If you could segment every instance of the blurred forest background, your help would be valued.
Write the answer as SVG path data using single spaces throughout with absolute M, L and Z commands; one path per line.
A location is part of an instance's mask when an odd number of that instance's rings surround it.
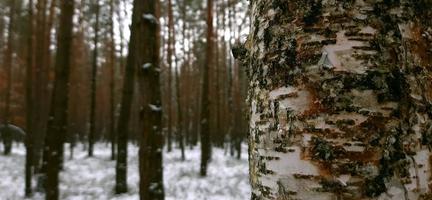
M 140 70 L 150 67 L 150 63 L 142 63 L 134 70 L 128 72 L 128 59 L 138 59 L 144 56 L 135 52 L 135 58 L 129 58 L 132 17 L 132 12 L 138 4 L 158 4 L 155 16 L 150 14 L 143 14 L 144 20 L 157 20 L 159 39 L 160 87 L 162 103 L 162 127 L 164 151 L 181 151 L 179 162 L 188 158 L 188 151 L 201 143 L 207 147 L 201 148 L 207 156 L 201 157 L 201 163 L 208 163 L 204 159 L 211 159 L 211 148 L 222 149 L 225 155 L 241 159 L 242 143 L 247 135 L 248 126 L 245 111 L 247 83 L 244 71 L 232 55 L 231 50 L 234 44 L 243 40 L 249 29 L 248 5 L 246 0 L 165 0 L 159 1 L 105 0 L 75 0 L 72 12 L 72 31 L 68 87 L 67 122 L 63 132 L 55 133 L 61 136 L 60 160 L 73 159 L 74 151 L 85 152 L 89 157 L 98 156 L 94 144 L 101 143 L 109 144 L 110 158 L 117 163 L 115 193 L 123 193 L 127 191 L 125 165 L 127 165 L 127 144 L 133 143 L 138 144 L 143 134 L 143 105 L 145 93 L 139 88 L 137 78 Z M 12 134 L 11 139 L 3 138 L 5 155 L 11 154 L 8 148 L 8 140 L 25 141 L 27 149 L 26 178 L 26 196 L 31 196 L 35 190 L 43 189 L 44 179 L 40 174 L 48 173 L 50 167 L 44 157 L 50 150 L 49 121 L 55 121 L 50 113 L 56 105 L 53 101 L 57 70 L 62 67 L 55 61 L 63 58 L 59 51 L 63 20 L 68 20 L 62 14 L 67 6 L 62 0 L 1 0 L 0 5 L 0 124 L 20 127 L 26 132 L 25 137 Z M 122 114 L 125 104 L 128 93 L 130 97 L 130 111 Z M 201 164 L 200 171 L 195 172 L 206 176 L 206 165 Z M 209 112 L 208 117 L 202 116 L 203 101 Z M 202 121 L 208 121 L 209 129 L 202 130 Z M 198 161 L 190 165 L 199 165 Z

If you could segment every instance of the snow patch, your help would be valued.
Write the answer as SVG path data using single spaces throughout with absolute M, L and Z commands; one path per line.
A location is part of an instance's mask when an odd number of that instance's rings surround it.
M 251 191 L 249 184 L 248 174 L 247 145 L 242 145 L 242 159 L 240 160 L 224 154 L 224 150 L 216 148 L 212 150 L 212 159 L 208 169 L 208 176 L 204 178 L 199 176 L 200 158 L 201 153 L 199 146 L 190 149 L 186 148 L 186 162 L 180 160 L 181 155 L 180 151 L 174 151 L 170 153 L 164 152 L 164 183 L 166 200 L 232 200 L 249 199 Z M 83 146 L 79 145 L 75 149 L 75 156 L 73 160 L 69 160 L 69 152 L 65 151 L 65 169 L 60 175 L 60 199 L 65 200 L 104 200 L 108 199 L 115 200 L 134 200 L 139 199 L 138 147 L 129 143 L 128 174 L 128 186 L 129 192 L 122 195 L 114 195 L 113 190 L 115 182 L 115 161 L 110 160 L 111 153 L 109 145 L 99 143 L 94 145 L 94 151 L 95 157 L 91 158 L 87 157 L 87 151 L 83 150 Z M 24 174 L 25 152 L 24 145 L 21 144 L 17 147 L 15 143 L 11 156 L 0 155 L 0 199 L 11 200 L 15 200 L 24 199 Z M 28 200 L 42 200 L 45 198 L 38 193 Z M 37 181 L 33 180 L 33 186 Z M 67 145 L 64 149 L 68 149 Z
M 150 14 L 143 14 L 143 19 L 153 24 L 158 24 L 158 20 L 154 15 Z

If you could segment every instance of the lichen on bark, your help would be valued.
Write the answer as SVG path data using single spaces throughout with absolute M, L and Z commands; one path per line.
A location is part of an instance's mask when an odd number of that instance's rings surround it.
M 253 0 L 250 7 L 252 16 L 251 33 L 243 46 L 236 47 L 232 52 L 245 64 L 249 78 L 250 129 L 249 144 L 251 185 L 253 190 L 251 199 L 426 199 L 431 196 L 432 184 L 431 180 L 432 104 L 432 26 L 430 21 L 432 6 L 429 1 L 413 1 L 409 0 L 387 1 L 356 0 L 346 1 L 323 0 Z

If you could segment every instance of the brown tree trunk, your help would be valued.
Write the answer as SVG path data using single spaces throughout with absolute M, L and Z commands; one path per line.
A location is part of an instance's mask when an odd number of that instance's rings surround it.
M 210 79 L 214 86 L 211 88 L 215 91 L 210 91 L 210 95 L 215 97 L 213 99 L 214 105 L 213 103 L 210 109 L 211 113 L 211 117 L 214 117 L 214 126 L 212 129 L 211 127 L 212 141 L 209 142 L 215 144 L 220 147 L 224 146 L 223 145 L 223 133 L 221 132 L 221 128 L 220 111 L 221 107 L 220 88 L 220 81 L 221 77 L 220 72 L 220 62 L 219 33 L 218 31 L 220 27 L 220 13 L 219 9 L 220 4 L 218 3 L 221 1 L 215 1 L 215 10 L 216 26 L 214 29 L 214 34 L 212 44 L 215 48 L 212 56 L 213 62 L 212 68 L 210 68 L 210 74 L 214 74 L 214 80 Z
M 59 199 L 59 173 L 62 155 L 60 155 L 67 131 L 66 129 L 67 125 L 68 90 L 69 74 L 70 68 L 73 21 L 74 5 L 74 1 L 62 1 L 61 6 L 61 10 L 59 32 L 57 42 L 57 50 L 55 70 L 56 74 L 51 109 L 47 129 L 45 149 L 47 149 L 47 155 L 44 156 L 47 158 L 46 169 L 47 181 L 45 185 L 46 197 L 47 200 L 54 200 Z
M 168 85 L 167 100 L 168 98 L 167 105 L 167 148 L 168 152 L 171 152 L 172 148 L 172 61 L 173 54 L 175 54 L 175 46 L 174 33 L 175 35 L 174 26 L 173 9 L 172 0 L 168 0 L 168 44 L 167 55 L 168 69 L 167 73 L 168 79 Z
M 177 130 L 178 140 L 181 152 L 181 160 L 184 161 L 185 159 L 184 137 L 183 125 L 182 120 L 182 107 L 180 96 L 180 74 L 179 72 L 180 70 L 177 66 L 176 71 L 176 89 L 177 109 Z
M 210 120 L 210 110 L 209 87 L 209 69 L 212 65 L 213 45 L 213 9 L 212 11 L 213 4 L 213 0 L 207 0 L 207 35 L 206 40 L 207 44 L 206 47 L 206 54 L 205 63 L 203 67 L 203 80 L 201 104 L 201 115 L 200 120 L 201 126 L 200 130 L 201 144 L 201 155 L 200 176 L 207 176 L 207 166 L 210 161 L 211 157 L 210 128 L 209 124 Z
M 117 126 L 117 151 L 116 174 L 116 180 L 115 193 L 117 194 L 126 193 L 128 189 L 127 188 L 127 164 L 128 148 L 127 150 L 128 142 L 128 135 L 130 131 L 129 126 L 131 115 L 131 109 L 134 93 L 135 75 L 137 68 L 135 60 L 137 59 L 135 47 L 136 43 L 136 38 L 134 31 L 134 24 L 132 24 L 131 29 L 131 34 L 130 36 L 128 54 L 125 69 L 125 74 L 123 80 L 123 87 L 121 105 L 119 120 Z M 133 13 L 133 19 L 141 16 L 135 16 L 139 13 Z M 136 3 L 134 1 L 134 6 Z
M 182 161 L 185 161 L 185 128 L 183 125 L 185 124 L 183 118 L 183 111 L 184 111 L 183 107 L 187 107 L 186 105 L 182 103 L 182 91 L 182 87 L 179 67 L 177 67 L 176 70 L 176 84 L 177 106 L 177 126 L 178 140 L 181 152 L 181 157 Z M 182 77 L 185 76 L 186 68 L 189 67 L 187 63 L 186 50 L 186 14 L 187 6 L 186 1 L 183 1 L 183 4 L 181 4 L 181 10 L 180 10 L 183 22 L 182 31 L 183 43 L 182 47 L 183 55 L 183 63 L 181 69 L 182 73 L 181 74 Z M 185 110 L 189 112 L 187 109 Z M 180 5 L 179 1 L 178 4 Z
M 34 107 L 35 108 L 34 113 L 34 122 L 35 126 L 33 130 L 34 130 L 35 141 L 34 166 L 36 167 L 36 171 L 38 174 L 40 167 L 41 169 L 40 163 L 42 152 L 43 152 L 44 132 L 42 129 L 42 118 L 44 118 L 42 108 L 43 95 L 42 89 L 43 85 L 42 80 L 42 68 L 44 67 L 43 58 L 44 54 L 42 53 L 45 52 L 41 50 L 35 52 L 35 69 L 34 92 L 35 96 Z M 42 49 L 44 45 L 44 39 L 43 35 L 46 24 L 46 14 L 45 16 L 46 8 L 46 0 L 37 0 L 36 9 L 37 10 L 36 17 L 35 36 L 36 34 L 35 45 L 35 49 Z
M 139 82 L 140 94 L 143 95 L 143 103 L 141 113 L 143 128 L 140 139 L 139 160 L 140 184 L 140 200 L 146 200 L 150 199 L 159 200 L 164 200 L 162 157 L 163 138 L 162 131 L 162 116 L 161 93 L 160 81 L 159 50 L 160 37 L 159 34 L 159 1 L 148 1 L 144 2 L 135 0 L 132 19 L 130 50 L 135 53 L 142 53 L 140 58 L 129 57 L 129 62 L 133 64 L 132 66 L 139 68 Z
M 7 78 L 6 89 L 5 103 L 4 118 L 4 123 L 7 127 L 11 122 L 11 115 L 10 111 L 11 105 L 12 82 L 13 52 L 14 26 L 15 20 L 14 21 L 15 15 L 15 0 L 9 0 L 9 15 L 8 32 L 7 43 L 5 53 L 5 62 Z M 3 133 L 4 152 L 5 155 L 9 155 L 11 153 L 12 145 L 12 136 L 9 130 Z
M 28 17 L 29 17 L 27 41 L 27 50 L 26 83 L 26 129 L 26 136 L 25 140 L 26 148 L 26 153 L 25 176 L 25 196 L 29 198 L 32 194 L 32 184 L 33 162 L 33 130 L 34 126 L 33 119 L 33 102 L 34 98 L 33 91 L 33 80 L 34 58 L 33 50 L 34 44 L 34 37 L 33 32 L 34 28 L 33 11 L 33 0 L 29 0 L 28 7 Z
M 432 58 L 432 23 L 429 19 L 432 14 L 432 3 L 428 1 L 305 1 L 255 0 L 251 4 L 252 21 L 251 32 L 244 47 L 234 49 L 237 56 L 245 59 L 249 76 L 250 120 L 249 152 L 250 160 L 250 176 L 252 187 L 252 199 L 321 199 L 362 199 L 423 200 L 432 198 L 431 178 L 432 158 L 431 150 L 432 132 Z
M 110 119 L 110 128 L 109 133 L 110 131 L 111 151 L 111 160 L 115 160 L 116 156 L 115 146 L 116 144 L 115 125 L 116 121 L 115 116 L 115 94 L 116 96 L 115 89 L 115 78 L 116 72 L 115 68 L 116 64 L 115 53 L 116 47 L 115 49 L 114 27 L 114 9 L 115 3 L 114 5 L 114 0 L 110 0 L 110 66 Z
M 94 46 L 93 55 L 92 68 L 91 89 L 91 96 L 90 117 L 90 127 L 88 139 L 88 156 L 91 157 L 93 156 L 93 148 L 95 136 L 96 126 L 96 88 L 97 74 L 98 60 L 97 62 L 98 57 L 98 53 L 99 33 L 99 15 L 100 9 L 99 0 L 96 0 L 96 4 L 95 17 L 96 19 L 94 27 L 94 42 L 93 40 Z
M 48 86 L 49 82 L 50 64 L 50 58 L 51 30 L 54 18 L 55 6 L 56 0 L 51 0 L 49 5 L 47 0 L 38 0 L 36 5 L 37 15 L 36 13 L 35 42 L 35 49 L 39 49 L 35 53 L 35 69 L 34 92 L 35 96 L 34 107 L 34 122 L 35 126 L 33 130 L 35 139 L 34 144 L 34 164 L 36 172 L 40 172 L 42 168 L 41 156 L 43 153 L 44 140 L 45 136 L 48 117 L 50 98 Z M 49 16 L 46 15 L 49 11 Z

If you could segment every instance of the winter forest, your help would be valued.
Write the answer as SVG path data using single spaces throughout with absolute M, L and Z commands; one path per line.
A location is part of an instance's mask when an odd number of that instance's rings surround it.
M 110 0 L 0 0 L 0 200 L 40 199 L 53 200 L 133 199 L 150 200 L 375 200 L 432 200 L 432 0 Z

